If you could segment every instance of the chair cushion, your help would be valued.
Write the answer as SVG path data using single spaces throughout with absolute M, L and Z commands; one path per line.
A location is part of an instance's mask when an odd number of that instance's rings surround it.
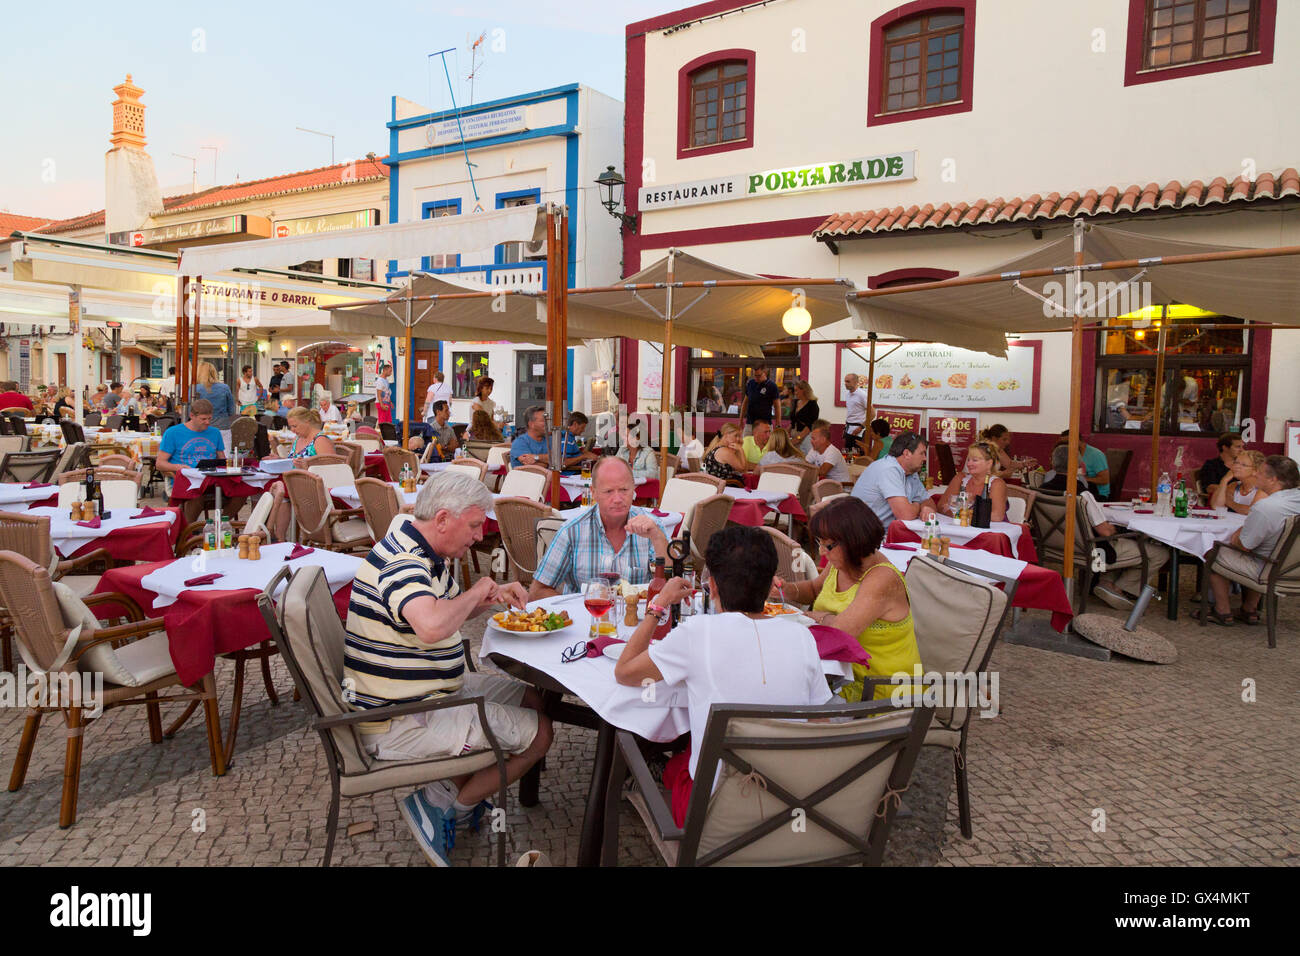
M 1265 568 L 1265 561 L 1257 555 L 1246 553 L 1236 549 L 1223 547 L 1219 549 L 1215 560 L 1211 569 L 1236 582 L 1258 590 L 1263 587 L 1261 576 Z
M 175 668 L 170 656 L 168 640 L 164 633 L 158 632 L 116 648 L 106 643 L 90 648 L 78 660 L 78 666 L 83 672 L 102 672 L 106 683 L 131 687 L 139 687 L 175 673 Z M 82 626 L 82 640 L 93 637 L 100 624 L 93 613 L 73 590 L 62 582 L 54 582 L 53 586 L 66 627 Z
M 332 530 L 332 534 L 335 541 L 344 542 L 351 542 L 370 538 L 370 530 L 363 518 L 350 518 L 336 524 Z
M 69 575 L 61 578 L 58 583 L 65 586 L 78 598 L 83 600 L 94 592 L 101 579 L 102 575 Z

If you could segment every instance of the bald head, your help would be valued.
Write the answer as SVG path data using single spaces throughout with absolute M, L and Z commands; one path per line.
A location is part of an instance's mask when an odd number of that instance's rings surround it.
M 605 455 L 597 460 L 592 470 L 593 491 L 597 491 L 604 485 L 634 478 L 630 464 L 622 458 L 611 455 Z

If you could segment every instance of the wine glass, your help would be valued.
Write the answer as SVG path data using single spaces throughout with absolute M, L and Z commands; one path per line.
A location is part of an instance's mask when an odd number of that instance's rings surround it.
M 1143 486 L 1138 489 L 1138 497 L 1143 505 L 1149 504 L 1151 500 L 1151 491 L 1149 487 Z
M 582 587 L 584 606 L 591 616 L 591 622 L 588 639 L 593 640 L 601 633 L 603 621 L 613 605 L 613 590 L 607 581 L 601 578 L 597 578 L 583 582 Z

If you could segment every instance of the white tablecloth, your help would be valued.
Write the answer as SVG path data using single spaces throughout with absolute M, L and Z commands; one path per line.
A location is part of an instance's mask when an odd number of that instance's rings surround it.
M 59 494 L 57 485 L 51 485 L 47 487 L 29 489 L 24 487 L 25 483 L 11 482 L 0 483 L 0 511 L 27 511 L 29 506 L 33 502 L 46 500 Z
M 257 467 L 261 471 L 273 475 L 281 475 L 293 469 L 295 465 L 295 460 L 287 458 L 266 458 L 259 461 Z
M 419 465 L 422 473 L 429 474 L 437 474 L 447 469 L 451 464 L 451 462 L 430 462 Z
M 112 509 L 110 518 L 102 520 L 99 528 L 88 528 L 71 521 L 68 509 L 53 507 L 31 508 L 26 514 L 51 518 L 50 529 L 52 543 L 57 552 L 65 556 L 84 546 L 89 541 L 105 537 L 115 530 L 129 527 L 144 526 L 161 522 L 171 524 L 177 517 L 171 510 L 158 517 L 147 519 L 135 519 L 134 515 L 141 514 L 142 508 Z
M 978 549 L 971 549 L 953 553 L 950 560 L 961 565 L 978 570 L 983 570 L 1017 580 L 1027 566 L 1026 562 Z M 909 563 L 920 551 L 883 545 L 880 552 L 898 569 L 905 572 Z
M 988 532 L 1002 533 L 1008 537 L 1014 554 L 1019 555 L 1019 541 L 1024 529 L 1023 525 L 1003 521 L 999 522 L 990 522 L 989 528 L 980 528 L 972 526 L 964 526 L 948 515 L 939 515 L 941 533 L 950 538 L 953 545 L 963 545 L 979 535 Z M 920 536 L 924 536 L 925 522 L 919 519 L 911 519 L 903 522 L 906 527 Z
M 1102 507 L 1107 519 L 1113 524 L 1126 526 L 1127 530 L 1139 532 L 1150 538 L 1199 558 L 1204 558 L 1216 542 L 1227 542 L 1245 523 L 1245 516 L 1231 511 L 1221 517 L 1199 517 L 1194 514 L 1186 518 L 1140 514 L 1134 514 L 1131 506 L 1109 504 Z M 1197 512 L 1203 516 L 1208 512 Z
M 619 685 L 614 678 L 615 660 L 602 656 L 563 663 L 561 657 L 564 650 L 587 638 L 591 620 L 579 595 L 569 595 L 530 604 L 567 610 L 574 623 L 562 631 L 545 633 L 513 633 L 500 631 L 488 622 L 480 650 L 481 660 L 493 653 L 502 654 L 547 674 L 580 698 L 608 723 L 649 740 L 667 742 L 689 731 L 686 687 L 679 685 L 654 684 L 654 703 L 647 702 L 643 687 Z M 823 660 L 823 669 L 828 675 L 852 679 L 851 664 Z M 633 630 L 620 623 L 618 636 L 626 638 Z
M 157 609 L 174 603 L 180 593 L 186 589 L 184 581 L 207 573 L 220 573 L 224 576 L 213 583 L 195 589 L 218 591 L 250 588 L 262 590 L 280 568 L 285 566 L 285 557 L 294 550 L 292 542 L 262 546 L 260 561 L 240 560 L 236 548 L 222 551 L 202 552 L 195 556 L 179 559 L 145 576 L 141 581 L 141 586 L 157 595 L 153 603 Z M 363 559 L 317 548 L 310 554 L 288 563 L 293 570 L 313 564 L 322 567 L 332 593 L 353 581 Z
M 349 504 L 349 508 L 361 507 L 359 494 L 355 486 L 341 485 L 330 490 L 330 495 Z M 404 505 L 413 505 L 419 492 L 402 492 L 399 482 L 388 482 L 389 485 L 397 491 L 399 500 Z
M 242 470 L 227 469 L 233 474 L 227 475 L 220 471 L 209 474 L 205 474 L 194 468 L 186 467 L 174 479 L 178 486 L 177 490 L 183 493 L 192 487 L 201 486 L 208 478 L 227 477 L 238 478 L 250 486 L 262 488 L 277 476 L 260 471 L 249 474 L 242 473 Z

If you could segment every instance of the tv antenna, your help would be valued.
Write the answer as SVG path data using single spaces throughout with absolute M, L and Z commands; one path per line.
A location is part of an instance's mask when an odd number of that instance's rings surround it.
M 469 106 L 474 103 L 474 81 L 477 73 L 482 63 L 483 52 L 482 48 L 486 38 L 486 30 L 470 45 L 471 61 L 471 69 L 467 77 L 470 84 Z
M 299 126 L 296 130 L 307 132 L 316 135 L 329 138 L 331 142 L 331 166 L 335 165 L 334 151 L 335 147 L 335 135 L 301 127 Z
M 192 175 L 191 192 L 198 192 L 197 163 L 197 158 L 182 154 L 172 153 L 173 156 L 184 159 L 190 160 L 192 165 Z
M 454 47 L 428 54 L 428 59 L 437 56 L 441 58 L 459 134 L 460 134 L 460 143 L 464 156 L 475 201 L 475 207 L 474 212 L 482 212 L 483 209 L 473 172 L 474 165 L 469 157 L 464 135 L 459 109 L 456 104 L 454 89 L 446 59 L 446 53 L 455 51 Z M 430 135 L 434 127 L 430 126 Z

